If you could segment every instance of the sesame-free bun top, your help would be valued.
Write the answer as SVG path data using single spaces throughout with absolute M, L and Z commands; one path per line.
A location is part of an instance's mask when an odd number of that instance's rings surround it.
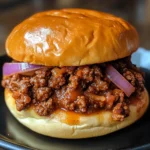
M 15 60 L 22 62 L 26 62 L 34 64 L 40 64 L 48 66 L 77 66 L 89 64 L 101 63 L 125 57 L 131 55 L 138 47 L 139 42 L 138 35 L 134 27 L 122 19 L 109 14 L 96 11 L 92 10 L 80 9 L 64 9 L 60 10 L 54 10 L 43 12 L 38 13 L 32 16 L 24 21 L 14 28 L 7 39 L 6 44 L 6 50 L 9 56 L 10 56 Z

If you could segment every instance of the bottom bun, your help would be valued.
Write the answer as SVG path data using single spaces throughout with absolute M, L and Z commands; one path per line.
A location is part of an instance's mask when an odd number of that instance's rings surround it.
M 137 99 L 132 100 L 132 102 L 129 107 L 130 108 L 130 112 L 129 116 L 125 118 L 122 122 L 113 120 L 111 111 L 105 111 L 107 110 L 100 111 L 97 113 L 92 114 L 88 115 L 82 115 L 77 113 L 60 110 L 55 111 L 54 113 L 49 116 L 43 117 L 39 116 L 34 112 L 33 107 L 31 107 L 27 109 L 22 111 L 18 111 L 16 110 L 16 106 L 14 98 L 12 97 L 12 93 L 7 89 L 5 89 L 5 100 L 8 107 L 11 112 L 16 119 L 25 126 L 38 133 L 48 136 L 56 137 L 61 138 L 75 139 L 80 138 L 84 138 L 100 136 L 105 135 L 118 130 L 127 126 L 128 126 L 140 118 L 144 113 L 148 107 L 149 102 L 148 98 L 148 94 L 146 90 L 142 93 L 142 99 L 135 100 Z

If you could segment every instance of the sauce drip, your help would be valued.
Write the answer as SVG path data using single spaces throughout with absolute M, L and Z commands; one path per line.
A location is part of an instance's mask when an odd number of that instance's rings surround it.
M 74 112 L 62 110 L 58 110 L 54 113 L 59 116 L 58 117 L 58 118 L 60 121 L 69 125 L 78 125 L 80 122 L 80 116 L 82 115 Z

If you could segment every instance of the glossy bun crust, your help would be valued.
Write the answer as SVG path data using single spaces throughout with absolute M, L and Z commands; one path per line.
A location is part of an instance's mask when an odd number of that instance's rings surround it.
M 61 10 L 55 10 L 44 12 L 38 13 L 32 16 L 24 21 L 13 29 L 6 42 L 6 49 L 9 56 L 18 61 L 24 62 L 28 62 L 34 64 L 40 64 L 48 66 L 78 66 L 82 65 L 100 63 L 118 59 L 131 55 L 138 47 L 139 42 L 138 35 L 134 27 L 122 19 L 109 14 L 91 10 L 79 9 L 63 9 Z
M 8 89 L 5 89 L 5 100 L 8 107 L 11 112 L 16 119 L 21 123 L 32 130 L 38 133 L 49 136 L 61 138 L 75 139 L 80 138 L 84 138 L 100 136 L 116 131 L 127 126 L 131 124 L 140 118 L 145 112 L 148 106 L 149 102 L 148 98 L 148 94 L 146 90 L 142 93 L 142 99 L 140 100 L 136 100 L 135 98 L 134 103 L 133 102 L 130 106 L 130 114 L 129 116 L 125 118 L 125 120 L 121 122 L 112 120 L 112 113 L 109 111 L 104 110 L 94 114 L 88 115 L 83 115 L 72 112 L 68 112 L 61 110 L 55 112 L 48 117 L 41 117 L 36 114 L 32 108 L 21 111 L 17 111 L 16 108 L 15 100 L 13 99 L 12 94 Z

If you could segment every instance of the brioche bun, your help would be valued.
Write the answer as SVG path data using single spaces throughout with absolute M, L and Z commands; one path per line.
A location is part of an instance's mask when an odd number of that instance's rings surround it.
M 135 28 L 122 19 L 109 14 L 91 10 L 79 9 L 63 9 L 61 10 L 55 10 L 38 13 L 25 20 L 13 29 L 6 41 L 6 50 L 9 56 L 15 60 L 21 62 L 27 62 L 31 64 L 38 64 L 46 66 L 77 66 L 94 64 L 107 62 L 130 56 L 133 52 L 137 50 L 139 43 L 139 38 Z M 124 121 L 114 121 L 112 117 L 112 112 L 103 109 L 96 113 L 89 114 L 79 114 L 79 113 L 62 110 L 56 110 L 49 116 L 39 116 L 34 110 L 34 105 L 21 111 L 17 111 L 15 100 L 12 96 L 12 92 L 5 88 L 5 98 L 7 106 L 16 119 L 25 126 L 38 133 L 49 136 L 55 137 L 72 139 L 94 137 L 111 133 L 127 126 L 139 119 L 145 112 L 148 106 L 148 94 L 146 90 L 142 93 L 142 99 L 130 99 L 131 103 L 129 106 L 130 112 L 129 116 L 124 119 Z
M 14 60 L 22 62 L 27 62 L 33 64 L 41 64 L 47 66 L 77 66 L 89 64 L 101 63 L 114 60 L 125 57 L 130 55 L 137 50 L 139 44 L 139 40 L 138 35 L 134 27 L 122 19 L 109 14 L 95 11 L 91 10 L 79 9 L 63 9 L 61 10 L 55 10 L 38 13 L 32 16 L 21 23 L 13 29 L 8 38 L 6 42 L 6 50 L 9 56 L 13 58 Z
M 41 117 L 36 114 L 32 108 L 27 109 L 22 111 L 17 111 L 16 108 L 15 100 L 13 99 L 12 94 L 8 89 L 5 89 L 5 100 L 8 107 L 11 112 L 16 119 L 25 126 L 38 133 L 48 136 L 72 139 L 83 138 L 101 136 L 113 132 L 130 125 L 131 124 L 140 118 L 145 112 L 148 106 L 149 101 L 148 98 L 148 94 L 146 90 L 142 93 L 142 97 L 144 97 L 140 100 L 133 99 L 134 102 L 130 104 L 129 109 L 130 107 L 130 114 L 129 116 L 125 118 L 125 120 L 121 122 L 112 120 L 112 115 L 111 111 L 107 111 L 105 110 L 89 115 L 83 115 L 72 112 L 68 112 L 61 110 L 54 112 L 51 116 L 47 117 Z

